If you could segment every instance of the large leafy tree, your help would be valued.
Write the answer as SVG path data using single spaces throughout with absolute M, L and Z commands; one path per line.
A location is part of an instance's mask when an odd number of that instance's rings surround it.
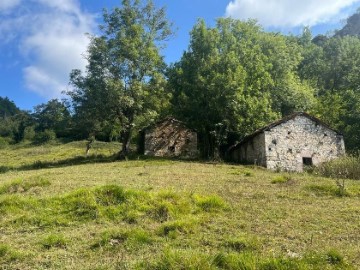
M 174 114 L 187 122 L 200 133 L 203 157 L 216 157 L 220 144 L 231 143 L 231 134 L 238 134 L 242 137 L 252 132 L 257 128 L 280 116 L 305 107 L 314 96 L 311 87 L 303 84 L 296 74 L 297 65 L 301 59 L 297 43 L 280 35 L 265 32 L 253 21 L 243 22 L 227 18 L 218 20 L 215 28 L 208 28 L 203 21 L 199 21 L 192 30 L 189 48 L 183 55 L 180 61 L 169 70 L 169 78 L 170 86 L 173 91 L 173 104 Z
M 332 37 L 318 36 L 311 40 L 311 37 L 305 41 L 303 37 L 299 37 L 298 41 L 302 48 L 302 54 L 303 58 L 298 68 L 300 77 L 310 83 L 317 91 L 317 104 L 313 112 L 326 122 L 335 128 L 344 133 L 347 149 L 351 151 L 360 149 L 359 126 L 360 78 L 359 80 L 360 64 L 360 40 L 358 37 L 349 35 L 340 35 L 341 31 Z
M 157 9 L 150 0 L 143 4 L 138 0 L 123 0 L 121 8 L 115 8 L 110 12 L 104 11 L 104 24 L 100 27 L 102 36 L 92 36 L 87 55 L 88 65 L 84 75 L 78 70 L 72 71 L 70 80 L 75 89 L 69 93 L 72 99 L 75 111 L 79 118 L 87 122 L 88 132 L 95 132 L 105 125 L 110 126 L 119 133 L 122 143 L 121 156 L 126 155 L 129 150 L 130 139 L 135 125 L 140 122 L 144 122 L 144 118 L 156 116 L 156 111 L 167 102 L 158 102 L 164 98 L 164 77 L 163 72 L 166 66 L 160 53 L 161 49 L 171 34 L 171 25 L 167 19 L 164 8 Z

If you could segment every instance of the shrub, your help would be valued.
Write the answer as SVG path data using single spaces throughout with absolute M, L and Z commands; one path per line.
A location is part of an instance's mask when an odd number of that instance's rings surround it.
M 2 149 L 6 148 L 9 144 L 9 140 L 5 138 L 0 136 L 0 149 Z
M 29 126 L 25 128 L 23 138 L 25 140 L 31 141 L 34 140 L 36 134 L 34 128 L 34 126 Z
M 40 144 L 50 142 L 56 139 L 56 133 L 52 130 L 51 130 L 48 129 L 41 132 L 36 133 L 34 138 L 34 142 L 38 144 Z
M 307 186 L 304 188 L 314 193 L 318 196 L 336 196 L 338 197 L 349 196 L 349 195 L 345 190 L 334 185 L 322 185 L 312 184 Z
M 358 156 L 346 156 L 320 164 L 314 172 L 320 175 L 337 179 L 340 178 L 360 180 L 360 155 Z

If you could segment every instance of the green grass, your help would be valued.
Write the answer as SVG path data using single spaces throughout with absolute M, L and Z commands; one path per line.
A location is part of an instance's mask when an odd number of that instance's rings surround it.
M 254 167 L 201 162 L 190 162 L 139 157 L 128 161 L 116 161 L 111 157 L 120 149 L 118 144 L 97 143 L 89 157 L 85 158 L 85 141 L 72 143 L 37 146 L 24 145 L 8 146 L 0 151 L 0 181 L 0 269 L 327 269 L 360 269 L 359 224 L 358 220 L 359 214 L 360 182 L 348 179 L 345 183 L 346 195 L 338 196 L 339 187 L 334 179 L 304 174 L 280 174 Z M 39 160 L 42 165 L 34 166 Z

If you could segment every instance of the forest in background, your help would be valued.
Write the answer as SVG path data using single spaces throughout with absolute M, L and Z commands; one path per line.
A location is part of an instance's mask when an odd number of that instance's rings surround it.
M 105 141 L 118 141 L 122 142 L 121 155 L 128 155 L 130 142 L 136 142 L 138 131 L 166 115 L 172 115 L 198 131 L 201 151 L 203 158 L 213 158 L 230 145 L 270 122 L 297 111 L 306 111 L 343 133 L 348 152 L 357 152 L 360 147 L 360 10 L 348 18 L 343 27 L 331 34 L 313 36 L 309 28 L 304 28 L 301 36 L 295 36 L 265 31 L 256 21 L 241 21 L 228 18 L 218 19 L 214 27 L 207 26 L 203 20 L 199 20 L 192 29 L 188 48 L 177 62 L 168 65 L 164 62 L 161 50 L 173 33 L 173 25 L 167 20 L 165 8 L 156 8 L 150 0 L 143 4 L 138 1 L 122 0 L 122 6 L 110 11 L 104 11 L 104 24 L 100 26 L 101 36 L 91 36 L 86 58 L 89 63 L 85 71 L 73 70 L 70 75 L 71 90 L 67 93 L 68 99 L 60 100 L 54 99 L 34 107 L 32 112 L 20 110 L 12 101 L 5 97 L 0 98 L 0 146 L 27 141 L 42 143 L 56 139 L 73 140 L 92 138 Z

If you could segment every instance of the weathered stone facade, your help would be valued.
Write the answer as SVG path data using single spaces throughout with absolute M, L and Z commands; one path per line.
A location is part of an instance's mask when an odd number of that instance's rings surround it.
M 185 124 L 173 118 L 168 117 L 163 120 L 144 130 L 144 154 L 149 156 L 168 157 L 195 158 L 198 156 L 197 143 L 197 133 L 193 130 L 186 127 Z
M 259 130 L 246 138 L 230 150 L 230 155 L 233 161 L 249 163 L 260 165 L 273 170 L 279 169 L 289 171 L 302 171 L 306 165 L 317 165 L 321 163 L 338 157 L 345 154 L 345 148 L 343 136 L 323 123 L 319 120 L 305 113 L 296 113 Z

